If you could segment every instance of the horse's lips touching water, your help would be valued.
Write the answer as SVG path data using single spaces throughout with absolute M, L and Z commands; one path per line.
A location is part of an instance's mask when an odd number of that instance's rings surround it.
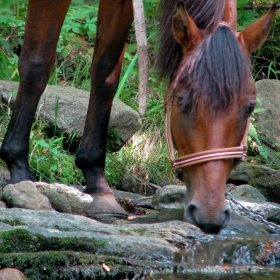
M 230 209 L 226 206 L 218 211 L 215 216 L 210 218 L 207 214 L 210 211 L 207 209 L 197 201 L 192 201 L 192 202 L 188 204 L 185 208 L 184 215 L 184 219 L 188 222 L 199 227 L 203 232 L 213 234 L 217 234 L 230 223 Z

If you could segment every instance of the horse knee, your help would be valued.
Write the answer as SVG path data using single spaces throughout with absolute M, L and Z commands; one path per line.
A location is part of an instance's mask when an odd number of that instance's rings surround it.
M 36 56 L 32 56 L 27 59 L 23 57 L 19 59 L 19 61 L 18 65 L 21 82 L 24 88 L 24 92 L 26 93 L 30 93 L 37 92 L 41 94 L 43 93 L 47 84 L 51 70 L 52 66 L 44 58 Z

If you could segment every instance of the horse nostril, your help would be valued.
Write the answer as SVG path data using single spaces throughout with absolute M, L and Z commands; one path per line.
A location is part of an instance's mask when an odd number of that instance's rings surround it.
M 225 210 L 220 209 L 219 214 L 214 218 L 216 219 L 210 219 L 208 220 L 204 218 L 207 216 L 207 212 L 205 208 L 198 204 L 198 205 L 192 202 L 187 205 L 185 209 L 185 220 L 190 223 L 194 225 L 199 227 L 203 232 L 213 234 L 217 234 L 224 228 L 229 224 L 231 214 L 229 208 L 223 209 Z M 203 209 L 205 211 L 200 211 Z
M 231 216 L 231 213 L 229 208 L 227 208 L 224 212 L 225 217 L 224 220 L 222 227 L 223 228 L 224 228 L 229 224 Z
M 186 221 L 187 221 L 192 224 L 195 225 L 197 225 L 197 222 L 195 218 L 195 213 L 197 210 L 197 208 L 195 204 L 191 203 L 190 203 L 186 206 L 185 211 L 185 217 Z

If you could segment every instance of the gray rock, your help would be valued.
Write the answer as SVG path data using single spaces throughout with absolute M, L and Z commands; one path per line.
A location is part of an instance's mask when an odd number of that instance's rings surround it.
M 4 201 L 0 201 L 0 208 L 7 208 L 7 205 Z
M 5 166 L 0 165 L 0 201 L 1 199 L 1 191 L 2 187 L 6 186 L 8 182 L 10 179 L 10 174 L 8 168 Z
M 14 185 L 10 184 L 6 186 L 3 190 L 3 196 L 9 207 L 16 207 L 37 210 L 52 210 L 51 204 L 50 203 L 47 197 L 40 193 L 37 189 L 34 183 L 30 181 L 24 181 Z
M 84 211 L 85 207 L 87 207 L 92 201 L 93 200 L 91 196 L 80 191 L 73 187 L 72 187 L 57 183 L 50 184 L 42 182 L 35 182 L 35 184 L 39 191 L 43 193 L 47 191 L 54 191 L 52 194 L 55 195 L 55 192 L 59 194 L 60 198 L 57 197 L 56 199 L 62 199 L 61 196 L 62 196 L 69 202 L 66 204 L 71 206 L 71 212 L 74 214 L 82 214 Z
M 267 166 L 256 165 L 245 163 L 241 163 L 236 169 L 232 171 L 229 181 L 235 185 L 248 184 L 258 189 L 262 195 L 266 198 L 266 200 L 271 202 L 280 203 L 280 170 L 276 170 L 266 167 Z
M 203 236 L 198 229 L 189 229 L 185 223 L 177 222 L 171 222 L 163 224 L 147 225 L 124 224 L 114 225 L 104 224 L 86 217 L 50 211 L 35 211 L 15 208 L 5 210 L 5 213 L 0 210 L 0 220 L 12 220 L 19 219 L 23 225 L 19 227 L 29 230 L 32 234 L 40 234 L 47 237 L 55 236 L 56 237 L 86 237 L 90 238 L 94 237 L 99 241 L 104 242 L 106 239 L 106 246 L 99 249 L 99 254 L 111 255 L 133 259 L 147 259 L 161 261 L 172 261 L 174 253 L 178 249 L 169 242 L 165 240 L 165 236 L 174 240 L 173 234 L 183 232 L 187 236 Z M 0 232 L 7 231 L 7 228 L 0 227 Z
M 280 81 L 266 79 L 256 82 L 257 96 L 260 101 L 260 107 L 265 109 L 265 111 L 260 112 L 254 115 L 255 123 L 258 133 L 260 137 L 261 143 L 267 154 L 267 161 L 279 165 L 280 163 L 280 159 L 276 154 L 277 150 L 279 153 L 279 144 L 277 148 L 277 143 L 279 143 L 280 135 L 280 129 L 279 125 L 280 115 L 279 111 L 280 105 L 279 101 L 280 101 L 279 95 L 280 93 Z
M 250 185 L 246 185 L 240 185 L 235 188 L 231 191 L 231 193 L 234 197 L 245 198 L 249 199 L 252 201 L 258 202 L 262 202 L 266 201 L 265 197 L 255 188 Z
M 257 96 L 259 97 L 260 101 L 260 107 L 266 109 L 265 111 L 259 113 L 255 116 L 257 120 L 258 128 L 258 132 L 264 135 L 275 143 L 276 142 L 280 142 L 280 125 L 279 127 L 280 119 L 280 81 L 276 80 L 265 79 L 259 81 L 255 83 L 257 92 Z
M 169 185 L 156 190 L 156 191 L 153 197 L 152 204 L 154 208 L 154 209 L 158 210 L 167 209 L 184 209 L 185 205 L 186 197 L 186 186 Z
M 253 212 L 253 213 L 261 215 L 265 220 L 271 221 L 275 223 L 280 224 L 280 205 L 275 203 L 267 202 L 254 202 L 243 199 L 237 199 L 238 203 L 239 203 Z M 230 203 L 231 209 L 235 211 L 237 209 L 236 205 L 231 202 Z
M 56 211 L 64 213 L 72 213 L 71 206 L 71 205 L 67 199 L 61 194 L 56 191 L 49 189 L 45 189 L 47 190 L 43 190 L 42 192 L 49 200 L 52 206 Z
M 65 133 L 66 137 L 70 137 L 74 135 L 74 141 L 80 141 L 82 137 L 87 110 L 89 97 L 89 92 L 69 87 L 55 86 L 48 86 L 45 92 L 42 96 L 38 107 L 37 116 L 41 119 L 45 120 L 50 126 L 56 126 L 58 133 Z M 111 150 L 115 151 L 119 150 L 122 146 L 141 126 L 141 120 L 138 113 L 117 99 L 114 99 L 111 114 L 109 125 L 109 135 L 117 136 L 118 140 L 112 139 L 109 144 Z M 0 87 L 1 99 L 6 105 L 9 101 L 11 107 L 15 98 L 15 94 L 10 95 L 12 91 L 16 91 L 18 87 L 18 83 L 9 81 L 0 81 Z M 56 108 L 58 108 L 57 116 L 55 115 Z

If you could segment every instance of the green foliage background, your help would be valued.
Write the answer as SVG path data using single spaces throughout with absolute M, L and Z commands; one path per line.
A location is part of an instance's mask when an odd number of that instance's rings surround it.
M 174 184 L 174 178 L 170 168 L 163 132 L 164 128 L 163 102 L 166 86 L 163 82 L 158 81 L 156 72 L 152 65 L 149 76 L 149 100 L 147 112 L 142 119 L 143 123 L 142 129 L 117 153 L 108 153 L 106 164 L 106 172 L 107 178 L 112 186 L 119 186 L 122 182 L 124 173 L 133 174 L 143 182 L 152 182 L 159 185 L 162 180 Z M 71 5 L 64 22 L 57 47 L 55 64 L 49 82 L 51 84 L 76 87 L 86 90 L 90 88 L 89 72 L 94 46 L 98 6 L 98 1 L 90 0 L 74 0 Z M 84 184 L 82 174 L 74 165 L 74 155 L 62 147 L 66 139 L 63 135 L 57 135 L 52 138 L 48 138 L 45 132 L 45 125 L 37 121 L 34 125 L 30 140 L 30 164 L 35 175 L 38 179 L 52 182 L 59 181 L 68 184 Z M 23 38 L 27 5 L 27 0 L 1 0 L 0 5 L 0 79 L 18 81 L 19 79 L 17 64 Z M 280 22 L 277 16 L 268 39 L 261 49 L 252 55 L 252 64 L 256 67 L 253 76 L 255 80 L 263 78 L 273 78 L 278 79 L 280 74 L 279 63 L 280 50 L 279 45 L 279 32 Z M 121 81 L 116 96 L 137 111 L 137 95 L 138 75 L 136 45 L 133 27 L 130 32 L 124 57 Z M 150 61 L 153 66 L 157 47 L 157 8 L 160 0 L 144 0 Z M 266 10 L 252 9 L 245 9 L 249 0 L 238 0 L 238 30 L 243 29 L 267 11 Z M 0 142 L 3 137 L 10 114 L 10 108 L 2 108 Z M 263 5 L 268 5 L 272 2 L 263 0 L 256 3 Z M 265 162 L 265 154 L 259 153 L 259 160 Z M 256 132 L 252 137 L 250 141 L 258 140 Z

